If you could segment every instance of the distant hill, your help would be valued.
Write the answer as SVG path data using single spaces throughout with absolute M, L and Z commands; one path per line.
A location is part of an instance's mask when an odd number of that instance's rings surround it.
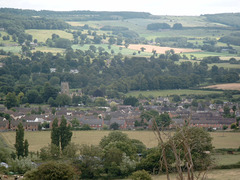
M 36 16 L 42 17 L 55 18 L 59 18 L 70 21 L 74 21 L 79 20 L 77 21 L 92 20 L 108 20 L 121 19 L 140 18 L 148 18 L 152 15 L 150 13 L 142 12 L 118 11 L 120 12 L 102 11 L 55 11 L 43 10 L 39 11 L 33 10 L 27 10 L 8 8 L 0 8 L 0 13 L 8 13 L 16 15 Z
M 222 13 L 220 14 L 208 14 L 204 15 L 208 20 L 214 22 L 223 24 L 238 28 L 240 28 L 240 13 Z

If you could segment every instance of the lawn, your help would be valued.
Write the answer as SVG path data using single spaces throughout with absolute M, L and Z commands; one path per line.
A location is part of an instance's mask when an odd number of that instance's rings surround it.
M 33 39 L 37 39 L 39 43 L 40 42 L 45 42 L 47 39 L 52 37 L 52 34 L 56 34 L 60 36 L 61 38 L 65 38 L 68 39 L 73 40 L 73 35 L 70 33 L 60 30 L 47 30 L 33 29 L 29 29 L 31 30 L 26 30 L 26 33 L 31 34 L 33 37 Z
M 162 97 L 164 97 L 172 95 L 182 95 L 199 94 L 204 95 L 216 93 L 223 93 L 220 91 L 213 91 L 197 90 L 181 89 L 178 89 L 174 90 L 164 90 L 148 91 L 132 91 L 126 94 L 128 96 L 133 96 L 137 97 L 141 94 L 146 97 L 150 96 L 150 95 L 154 97 L 164 96 Z
M 237 148 L 240 146 L 240 142 L 239 139 L 240 133 L 236 133 L 226 132 L 224 133 L 214 132 L 210 134 L 213 138 L 213 144 L 215 148 Z M 73 131 L 72 142 L 76 143 L 77 144 L 89 144 L 98 145 L 101 139 L 102 138 L 106 135 L 108 135 L 110 131 Z M 34 132 L 25 131 L 25 138 L 28 139 L 30 145 L 29 148 L 30 151 L 38 151 L 44 146 L 48 145 L 50 142 L 50 131 Z M 131 138 L 140 140 L 141 141 L 149 148 L 154 147 L 158 144 L 155 134 L 151 131 L 122 131 L 125 133 Z M 13 144 L 15 143 L 15 132 L 3 132 L 5 133 L 0 133 L 0 134 L 8 145 L 13 148 Z

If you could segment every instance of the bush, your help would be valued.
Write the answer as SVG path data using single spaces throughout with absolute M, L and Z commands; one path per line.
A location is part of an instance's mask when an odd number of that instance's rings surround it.
M 148 172 L 144 170 L 139 170 L 141 171 L 137 171 L 132 174 L 131 179 L 134 180 L 152 180 L 152 179 Z
M 54 162 L 49 162 L 41 165 L 36 169 L 27 173 L 24 175 L 26 180 L 34 180 L 38 179 L 51 180 L 69 180 L 74 179 L 75 172 L 74 171 L 72 167 L 66 164 Z
M 16 159 L 11 161 L 10 164 L 9 170 L 15 172 L 19 172 L 17 173 L 23 174 L 28 171 L 35 167 L 35 166 L 29 158 L 22 158 L 20 159 Z

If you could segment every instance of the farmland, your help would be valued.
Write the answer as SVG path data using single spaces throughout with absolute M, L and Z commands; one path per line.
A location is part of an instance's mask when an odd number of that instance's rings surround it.
M 26 30 L 26 33 L 31 34 L 33 37 L 33 39 L 37 39 L 40 42 L 45 42 L 47 39 L 52 37 L 52 34 L 56 34 L 60 36 L 62 38 L 70 39 L 71 40 L 73 39 L 72 34 L 66 32 L 61 30 L 44 30 L 33 29 L 29 30 Z
M 227 84 L 222 84 L 207 86 L 206 88 L 218 89 L 227 90 L 240 90 L 240 84 L 238 83 L 229 83 Z
M 140 44 L 136 45 L 130 44 L 128 48 L 131 49 L 135 50 L 140 51 L 142 47 L 145 48 L 146 53 L 147 52 L 152 52 L 152 50 L 156 50 L 156 53 L 159 53 L 164 54 L 165 52 L 166 51 L 172 49 L 176 52 L 175 53 L 193 52 L 197 52 L 201 50 L 191 49 L 176 48 L 166 47 L 162 47 L 150 45 L 144 45 Z
M 133 96 L 137 97 L 141 94 L 146 97 L 151 96 L 155 97 L 162 96 L 164 97 L 174 95 L 185 95 L 196 94 L 200 94 L 205 95 L 215 93 L 223 93 L 220 91 L 214 91 L 198 90 L 181 89 L 178 89 L 174 90 L 167 90 L 151 91 L 132 91 L 128 93 L 127 92 L 127 96 Z
M 212 170 L 207 172 L 206 179 L 209 180 L 239 180 L 240 172 L 240 170 L 238 169 L 227 169 L 225 170 Z M 161 175 L 159 176 L 152 176 L 153 180 L 166 180 L 166 175 Z M 176 176 L 175 174 L 171 174 L 170 177 L 172 179 L 177 180 Z
M 224 132 L 214 132 L 210 134 L 213 138 L 213 146 L 216 148 L 237 148 L 240 146 L 240 142 L 238 137 L 240 136 L 240 133 Z M 72 142 L 79 144 L 98 145 L 100 141 L 104 136 L 108 135 L 110 131 L 73 131 Z M 26 131 L 25 134 L 25 138 L 28 139 L 30 145 L 29 148 L 30 151 L 39 151 L 43 146 L 47 146 L 50 142 L 50 131 L 36 132 L 32 132 Z M 157 146 L 158 141 L 157 141 L 156 137 L 152 131 L 122 131 L 125 133 L 131 138 L 140 140 L 141 141 L 149 148 Z M 6 132 L 0 134 L 6 142 L 11 148 L 15 142 L 15 132 Z

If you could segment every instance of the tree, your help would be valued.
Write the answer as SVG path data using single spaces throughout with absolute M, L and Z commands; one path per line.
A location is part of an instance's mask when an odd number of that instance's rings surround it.
M 24 175 L 24 178 L 27 180 L 34 180 L 38 179 L 51 180 L 73 180 L 74 178 L 75 173 L 71 165 L 64 163 L 51 162 L 47 162 L 40 165 L 38 168 L 28 172 Z
M 119 124 L 115 122 L 110 125 L 110 129 L 117 130 L 119 129 Z
M 211 156 L 204 152 L 208 151 L 212 151 L 213 149 L 212 143 L 212 139 L 209 133 L 204 130 L 204 129 L 196 127 L 189 127 L 186 125 L 183 127 L 177 127 L 177 132 L 172 136 L 169 134 L 165 136 L 168 140 L 167 142 L 163 142 L 163 133 L 157 128 L 154 131 L 158 138 L 159 144 L 159 152 L 161 153 L 160 158 L 160 164 L 159 168 L 162 169 L 162 165 L 164 166 L 167 177 L 168 180 L 170 179 L 169 174 L 170 169 L 175 168 L 178 174 L 178 179 L 184 180 L 183 171 L 185 168 L 187 172 L 187 176 L 189 180 L 193 180 L 196 175 L 195 172 L 197 170 L 207 170 L 212 163 Z M 154 127 L 157 127 L 156 122 L 154 120 L 155 125 Z M 201 174 L 198 174 L 199 178 Z
M 174 95 L 172 100 L 175 102 L 177 102 L 181 101 L 181 97 L 178 95 Z
M 52 124 L 51 137 L 51 143 L 54 144 L 59 147 L 59 139 L 60 141 L 59 136 L 60 138 L 58 124 L 58 120 L 59 119 L 55 118 Z
M 67 126 L 67 121 L 64 116 L 62 116 L 60 125 L 59 130 L 60 139 L 61 147 L 62 152 L 66 146 L 71 142 L 72 133 L 70 129 L 70 126 Z
M 168 127 L 171 123 L 171 119 L 168 113 L 167 114 L 166 112 L 156 117 L 156 122 L 159 128 Z
M 24 156 L 27 157 L 29 152 L 28 148 L 29 146 L 28 140 L 26 139 L 25 138 L 24 145 Z
M 138 104 L 138 99 L 136 97 L 130 96 L 126 98 L 125 97 L 123 104 L 126 105 L 137 106 Z
M 15 107 L 19 105 L 18 100 L 17 102 L 17 98 L 15 92 L 11 93 L 10 91 L 6 96 L 6 101 L 5 99 L 4 105 L 9 109 L 13 107 Z
M 60 126 L 58 126 L 58 120 L 59 119 L 55 118 L 52 125 L 51 138 L 51 143 L 57 146 L 57 147 L 61 147 L 62 152 L 66 146 L 71 142 L 72 133 L 70 129 L 70 126 L 67 126 L 67 121 L 64 116 L 62 116 Z
M 179 30 L 183 28 L 182 24 L 180 23 L 175 23 L 172 28 L 172 29 Z
M 56 99 L 56 104 L 59 106 L 63 106 L 72 104 L 71 103 L 71 98 L 66 94 L 59 94 Z
M 24 145 L 24 129 L 22 123 L 19 123 L 19 124 L 16 131 L 16 142 L 14 146 L 15 146 L 16 152 L 16 153 L 19 159 L 22 155 L 23 158 L 24 154 L 24 148 L 25 150 Z

